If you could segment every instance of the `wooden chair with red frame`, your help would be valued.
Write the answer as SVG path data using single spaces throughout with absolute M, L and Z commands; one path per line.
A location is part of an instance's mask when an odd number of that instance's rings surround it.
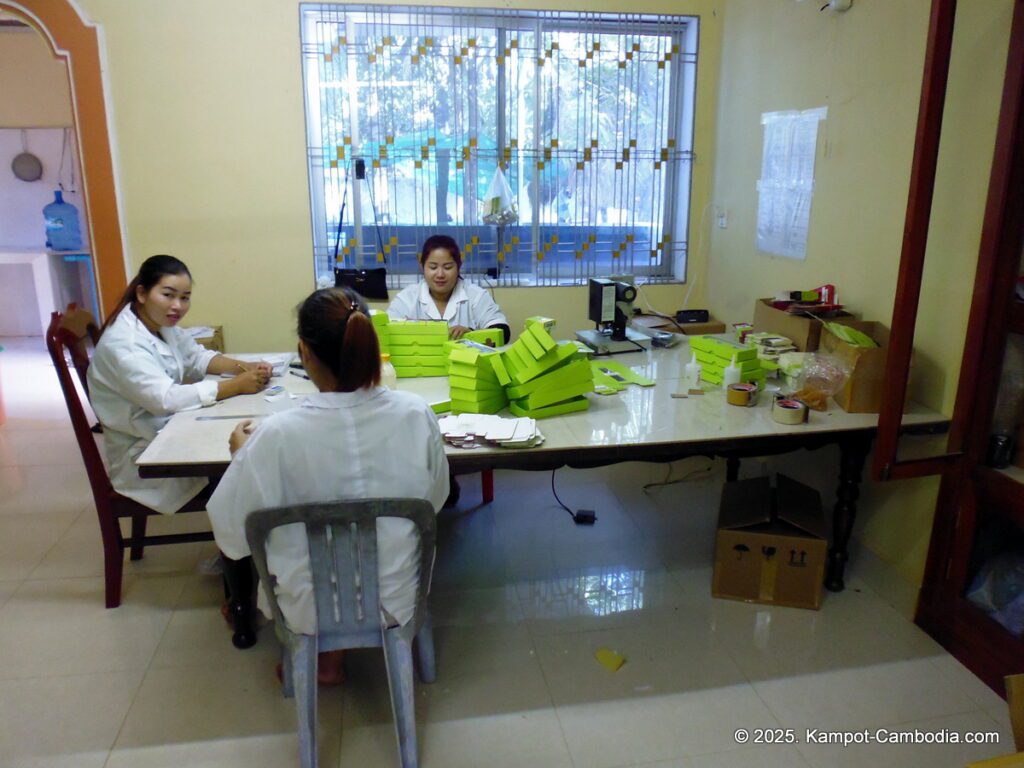
M 124 550 L 129 549 L 131 560 L 141 560 L 145 546 L 206 541 L 214 539 L 209 531 L 146 536 L 146 519 L 159 513 L 117 492 L 113 488 L 88 422 L 87 417 L 66 358 L 71 360 L 84 391 L 88 394 L 86 379 L 89 364 L 88 339 L 95 345 L 100 333 L 91 313 L 71 305 L 66 315 L 53 311 L 46 335 L 47 348 L 55 367 L 81 454 L 85 465 L 98 515 L 104 553 L 105 587 L 105 602 L 107 609 L 120 606 L 123 574 Z M 185 505 L 179 512 L 204 511 L 208 493 L 202 493 Z M 131 536 L 123 536 L 119 520 L 126 518 L 131 520 Z

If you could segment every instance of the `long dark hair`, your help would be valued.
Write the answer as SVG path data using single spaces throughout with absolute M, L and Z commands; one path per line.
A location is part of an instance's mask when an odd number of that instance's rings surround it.
M 347 392 L 378 385 L 381 377 L 379 343 L 364 302 L 357 293 L 347 288 L 325 288 L 314 292 L 302 302 L 298 309 L 298 336 L 319 360 L 328 367 L 338 381 L 340 391 Z
M 183 262 L 175 257 L 161 254 L 149 257 L 141 265 L 138 273 L 128 285 L 121 299 L 112 312 L 108 315 L 100 332 L 102 334 L 124 308 L 130 305 L 136 300 L 137 288 L 141 287 L 147 292 L 159 283 L 162 278 L 169 275 L 187 275 L 191 281 L 191 273 Z

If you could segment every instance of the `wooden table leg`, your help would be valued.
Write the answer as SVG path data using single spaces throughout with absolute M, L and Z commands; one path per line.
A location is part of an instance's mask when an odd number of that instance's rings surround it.
M 494 501 L 494 480 L 493 469 L 486 469 L 481 471 L 482 501 L 483 504 L 488 504 Z
M 232 642 L 236 648 L 245 649 L 256 645 L 257 638 L 254 626 L 253 597 L 254 580 L 252 560 L 250 556 L 235 561 L 223 555 L 224 577 L 229 595 L 229 616 L 233 624 Z
M 872 441 L 869 436 L 853 435 L 839 443 L 841 453 L 840 462 L 840 474 L 836 505 L 833 512 L 833 542 L 829 552 L 825 585 L 831 591 L 838 592 L 844 590 L 844 572 L 848 557 L 847 549 L 856 515 L 856 507 L 863 468 Z
M 726 482 L 732 482 L 737 481 L 740 467 L 740 458 L 733 456 L 728 456 L 726 459 Z

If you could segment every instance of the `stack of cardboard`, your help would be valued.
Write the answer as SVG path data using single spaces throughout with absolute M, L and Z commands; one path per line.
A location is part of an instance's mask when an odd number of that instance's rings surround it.
M 777 370 L 779 358 L 782 354 L 798 351 L 792 340 L 781 335 L 764 332 L 747 333 L 742 343 L 755 346 L 762 367 L 768 370 Z
M 391 321 L 387 324 L 391 361 L 399 378 L 435 376 L 444 376 L 448 374 L 448 362 L 446 350 L 446 344 L 448 340 L 448 324 L 443 321 Z
M 506 390 L 512 413 L 520 417 L 543 418 L 587 409 L 590 405 L 584 393 L 594 391 L 593 373 L 588 360 L 580 354 L 575 343 L 568 341 L 556 342 L 545 328 L 543 322 L 532 322 L 527 324 L 517 341 L 504 349 L 501 357 L 511 381 Z
M 475 342 L 457 342 L 452 347 L 448 357 L 451 410 L 454 414 L 467 413 L 495 414 L 509 403 L 504 386 L 511 381 L 499 353 Z
M 466 414 L 447 416 L 440 418 L 438 424 L 446 442 L 459 448 L 471 448 L 483 445 L 494 445 L 507 448 L 528 448 L 537 446 L 544 441 L 544 437 L 538 428 L 534 419 L 526 418 L 504 418 L 492 415 Z
M 390 354 L 390 341 L 389 318 L 386 312 L 378 309 L 370 309 L 370 315 L 371 321 L 379 343 L 381 354 Z
M 690 345 L 701 368 L 701 380 L 716 385 L 722 385 L 724 377 L 724 371 L 733 361 L 740 370 L 740 381 L 757 383 L 761 388 L 765 384 L 765 372 L 758 357 L 756 348 L 739 343 L 727 335 L 714 335 L 712 336 L 695 336 L 690 339 Z

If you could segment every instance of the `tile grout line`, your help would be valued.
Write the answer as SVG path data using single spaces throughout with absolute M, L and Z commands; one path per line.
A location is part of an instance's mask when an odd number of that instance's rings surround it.
M 160 645 L 168 630 L 177 608 L 172 606 L 159 638 L 154 645 L 152 653 L 141 676 L 137 687 L 127 708 L 113 740 L 108 750 L 108 754 L 102 768 L 107 768 L 115 747 L 123 731 L 125 725 L 150 671 Z M 188 581 L 183 577 L 180 592 L 175 596 L 174 604 L 176 607 L 180 600 Z

